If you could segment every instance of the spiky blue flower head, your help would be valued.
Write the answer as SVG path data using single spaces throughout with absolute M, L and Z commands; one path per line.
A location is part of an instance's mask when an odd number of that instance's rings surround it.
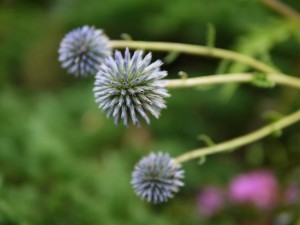
M 152 153 L 146 157 L 142 158 L 136 166 L 132 174 L 132 178 L 131 183 L 134 189 L 135 193 L 143 199 L 145 199 L 149 202 L 157 203 L 161 203 L 166 201 L 170 198 L 172 198 L 174 194 L 178 192 L 180 187 L 184 185 L 182 181 L 181 181 L 184 177 L 184 172 L 181 168 L 181 165 L 174 163 L 174 161 L 168 154 L 160 153 Z
M 95 75 L 99 69 L 100 65 L 106 57 L 110 56 L 112 51 L 109 44 L 109 40 L 106 36 L 101 29 L 96 29 L 87 25 L 80 28 L 75 29 L 65 35 L 63 39 L 60 44 L 59 53 L 59 60 L 61 63 L 62 67 L 67 69 L 68 73 L 78 76 L 84 76 Z
M 123 120 L 124 125 L 128 125 L 130 119 L 134 125 L 140 125 L 140 118 L 143 118 L 149 125 L 150 121 L 148 114 L 150 114 L 157 118 L 159 117 L 161 109 L 166 108 L 164 98 L 170 96 L 164 87 L 166 83 L 161 79 L 167 76 L 167 72 L 159 70 L 162 63 L 159 59 L 152 63 L 151 64 L 152 55 L 150 52 L 143 58 L 143 51 L 139 50 L 135 51 L 132 57 L 128 49 L 126 49 L 124 56 L 118 51 L 115 52 L 114 57 L 108 57 L 101 66 L 96 76 L 94 91 L 94 95 L 101 110 L 107 113 L 108 118 L 113 117 L 115 124 L 118 124 L 120 120 Z

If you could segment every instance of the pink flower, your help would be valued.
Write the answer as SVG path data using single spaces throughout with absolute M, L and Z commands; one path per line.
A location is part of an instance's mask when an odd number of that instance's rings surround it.
M 223 208 L 224 204 L 224 194 L 222 190 L 220 188 L 212 186 L 207 186 L 200 191 L 197 198 L 198 211 L 199 215 L 200 215 L 207 218 L 212 216 L 218 212 Z
M 286 188 L 283 193 L 283 200 L 287 205 L 291 205 L 299 203 L 300 199 L 300 187 L 298 185 L 294 184 L 289 184 Z
M 267 170 L 259 170 L 242 174 L 236 177 L 231 181 L 229 189 L 229 197 L 233 203 L 242 204 L 251 204 L 256 207 L 260 209 L 265 210 L 272 209 L 276 204 L 278 200 L 279 189 L 277 180 L 272 172 Z

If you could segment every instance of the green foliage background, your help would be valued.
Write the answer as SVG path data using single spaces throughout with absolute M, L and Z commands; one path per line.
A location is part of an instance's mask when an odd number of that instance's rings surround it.
M 111 39 L 119 39 L 121 33 L 128 33 L 137 40 L 181 42 L 206 45 L 207 24 L 212 23 L 217 30 L 216 47 L 233 49 L 273 64 L 286 73 L 296 76 L 300 74 L 300 27 L 270 10 L 256 0 L 220 0 L 216 1 L 196 0 L 154 0 L 150 1 L 134 0 L 40 0 L 5 0 L 0 3 L 0 225 L 71 224 L 111 224 L 234 224 L 246 215 L 228 205 L 225 211 L 212 220 L 205 221 L 197 214 L 196 197 L 201 187 L 211 184 L 219 185 L 225 188 L 232 177 L 241 172 L 258 168 L 268 168 L 274 170 L 283 187 L 290 180 L 298 182 L 300 173 L 300 135 L 299 124 L 285 130 L 279 138 L 270 137 L 245 147 L 241 151 L 209 157 L 204 165 L 198 166 L 195 161 L 185 164 L 186 173 L 185 186 L 174 199 L 164 205 L 150 205 L 135 197 L 130 185 L 130 175 L 135 163 L 151 151 L 165 151 L 174 156 L 206 144 L 196 139 L 201 134 L 207 134 L 217 143 L 253 130 L 266 122 L 263 116 L 267 111 L 276 111 L 286 114 L 300 107 L 299 92 L 288 88 L 260 89 L 246 85 L 238 87 L 219 86 L 190 90 L 171 91 L 172 97 L 168 99 L 168 109 L 163 111 L 160 120 L 153 120 L 150 126 L 126 129 L 122 126 L 115 126 L 97 108 L 92 95 L 93 78 L 81 79 L 68 76 L 57 61 L 57 49 L 64 34 L 74 28 L 87 24 L 102 28 Z M 219 60 L 180 55 L 173 63 L 164 65 L 164 69 L 169 70 L 169 78 L 176 78 L 179 70 L 187 71 L 190 77 L 214 73 L 218 70 Z M 246 71 L 250 68 L 231 62 L 224 72 Z M 300 3 L 296 0 L 284 1 L 300 11 Z M 278 211 L 266 215 L 258 214 L 257 218 L 275 218 Z M 164 58 L 166 54 L 154 53 L 155 58 Z M 287 210 L 298 213 L 299 206 Z

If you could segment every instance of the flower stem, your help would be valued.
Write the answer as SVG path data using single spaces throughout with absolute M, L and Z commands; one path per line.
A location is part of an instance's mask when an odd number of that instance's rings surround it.
M 300 110 L 299 110 L 273 123 L 263 127 L 257 130 L 246 135 L 241 136 L 228 141 L 223 142 L 210 147 L 206 147 L 193 150 L 183 154 L 174 159 L 174 163 L 182 163 L 189 160 L 197 158 L 220 152 L 222 152 L 234 149 L 256 141 L 265 137 L 292 124 L 300 120 Z
M 258 70 L 262 72 L 269 73 L 274 73 L 278 72 L 275 69 L 268 65 L 248 56 L 231 51 L 223 49 L 197 45 L 176 43 L 164 42 L 155 42 L 137 41 L 133 41 L 111 40 L 110 45 L 114 48 L 122 48 L 141 49 L 145 49 L 154 51 L 158 51 L 177 52 L 196 55 L 202 55 L 206 56 L 211 57 L 226 59 L 243 63 L 249 65 Z
M 210 75 L 192 78 L 182 79 L 166 80 L 167 82 L 166 84 L 166 88 L 173 89 L 193 87 L 205 85 L 217 84 L 232 83 L 248 83 L 254 81 L 255 77 L 253 73 L 236 73 L 232 74 L 226 74 Z M 300 89 L 300 79 L 298 78 L 282 74 L 278 74 L 272 73 L 271 74 L 267 74 L 267 77 L 268 81 L 274 82 L 274 84 L 278 84 L 292 87 Z
M 300 79 L 286 75 L 277 73 L 276 69 L 251 57 L 237 53 L 236 52 L 222 49 L 188 44 L 161 42 L 154 42 L 113 40 L 109 42 L 113 48 L 145 49 L 155 51 L 162 51 L 183 53 L 195 55 L 201 55 L 205 56 L 225 59 L 240 62 L 248 65 L 266 74 L 267 80 L 275 83 L 292 87 L 300 88 Z M 289 115 L 278 121 L 263 127 L 255 131 L 245 135 L 219 144 L 190 151 L 181 155 L 174 159 L 174 163 L 181 163 L 193 159 L 220 152 L 231 150 L 256 141 L 286 127 L 300 120 L 300 110 L 299 110 Z M 172 89 L 176 88 L 193 87 L 201 85 L 228 83 L 245 83 L 254 81 L 255 77 L 253 73 L 238 73 L 234 74 L 222 74 L 210 76 L 205 76 L 185 79 L 167 80 L 166 87 Z
M 300 22 L 300 13 L 295 10 L 289 6 L 282 2 L 277 0 L 261 0 L 262 3 L 275 11 L 295 21 Z

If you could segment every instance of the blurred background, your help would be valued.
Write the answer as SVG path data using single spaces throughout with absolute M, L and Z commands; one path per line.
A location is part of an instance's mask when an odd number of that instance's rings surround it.
M 174 157 L 186 151 L 206 145 L 198 136 L 205 133 L 216 143 L 247 133 L 300 107 L 299 91 L 285 87 L 276 87 L 272 89 L 262 89 L 249 85 L 234 86 L 230 85 L 171 91 L 172 97 L 166 100 L 168 107 L 159 120 L 152 119 L 151 125 L 139 128 L 116 126 L 97 109 L 92 92 L 94 77 L 83 79 L 71 77 L 59 66 L 57 49 L 61 40 L 68 31 L 86 24 L 102 28 L 111 39 L 120 39 L 121 33 L 128 33 L 136 40 L 179 42 L 206 45 L 209 23 L 216 29 L 216 46 L 235 50 L 257 58 L 291 75 L 300 76 L 300 25 L 275 12 L 257 0 L 154 0 L 150 1 L 134 0 L 1 0 L 0 5 L 0 225 L 26 225 L 139 224 L 173 225 L 178 224 L 295 224 L 299 222 L 300 134 L 300 125 L 296 124 L 284 130 L 281 135 L 276 134 L 230 153 L 211 156 L 200 166 L 196 160 L 183 164 L 186 171 L 185 185 L 175 198 L 164 204 L 152 205 L 142 201 L 133 193 L 130 183 L 132 169 L 140 158 L 152 151 L 167 151 Z M 162 69 L 169 70 L 169 78 L 178 78 L 178 71 L 186 71 L 190 77 L 218 73 L 248 71 L 248 67 L 235 63 L 229 63 L 209 58 L 181 55 L 174 61 L 165 63 Z M 299 0 L 285 0 L 287 5 L 300 11 Z M 155 53 L 153 57 L 164 59 L 167 54 Z

